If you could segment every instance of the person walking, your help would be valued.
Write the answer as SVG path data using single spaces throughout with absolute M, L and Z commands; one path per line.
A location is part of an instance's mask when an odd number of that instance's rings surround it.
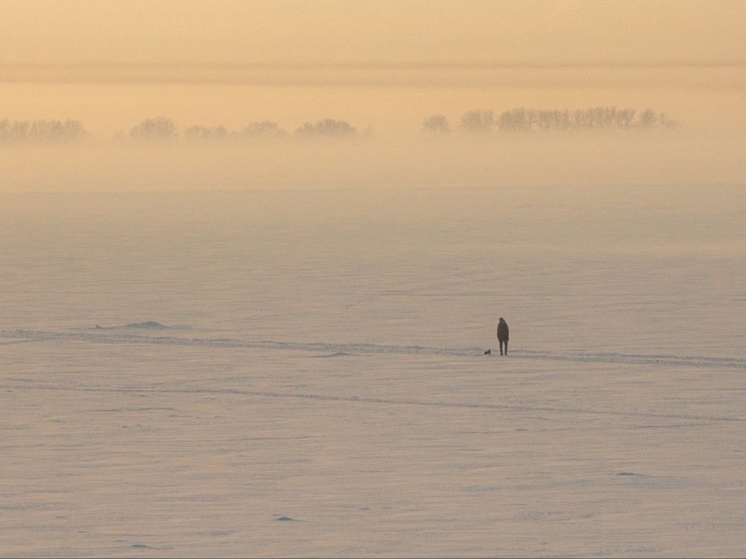
M 500 355 L 507 355 L 508 351 L 509 329 L 507 322 L 500 316 L 499 321 L 497 328 L 497 337 L 499 342 L 500 350 Z

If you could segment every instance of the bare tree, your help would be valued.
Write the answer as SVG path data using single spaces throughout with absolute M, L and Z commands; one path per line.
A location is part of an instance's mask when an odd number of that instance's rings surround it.
M 254 122 L 250 124 L 243 129 L 243 135 L 254 138 L 274 138 L 288 135 L 284 130 L 280 129 L 277 123 L 272 121 L 262 121 L 260 122 Z
M 86 135 L 85 127 L 81 121 L 69 119 L 64 121 L 55 120 L 13 121 L 5 119 L 0 122 L 0 142 L 25 143 L 64 143 L 77 141 L 83 139 Z
M 152 141 L 170 141 L 176 139 L 176 125 L 173 120 L 165 117 L 157 117 L 146 119 L 130 130 L 130 137 L 135 140 Z
M 627 129 L 631 127 L 637 110 L 631 109 L 623 109 L 618 111 L 616 116 L 617 122 L 617 127 L 623 129 Z
M 500 113 L 498 120 L 497 125 L 500 130 L 506 131 L 529 130 L 530 126 L 529 120 L 526 109 L 522 108 L 516 108 Z
M 357 133 L 356 129 L 347 122 L 327 118 L 319 121 L 313 124 L 307 122 L 301 127 L 296 130 L 296 135 L 307 136 L 332 136 L 336 137 L 343 136 L 352 136 Z
M 642 130 L 647 130 L 658 127 L 665 128 L 672 128 L 676 126 L 676 122 L 670 119 L 663 113 L 658 114 L 648 108 L 642 112 L 635 121 L 637 111 L 630 109 L 618 109 L 614 107 L 595 107 L 590 109 L 564 110 L 540 110 L 521 108 L 511 109 L 500 114 L 497 121 L 498 128 L 503 131 L 532 131 L 539 130 L 543 131 L 560 130 L 619 130 L 635 128 Z
M 463 113 L 461 120 L 461 128 L 469 132 L 483 133 L 491 131 L 495 124 L 493 112 L 489 110 L 474 110 Z
M 424 119 L 422 127 L 423 131 L 430 133 L 450 133 L 450 127 L 447 118 L 441 114 L 437 114 Z
M 15 142 L 24 141 L 27 136 L 27 131 L 30 125 L 30 121 L 12 121 L 5 119 L 0 122 L 0 141 L 7 142 Z
M 664 113 L 660 113 L 658 117 L 658 121 L 661 127 L 668 129 L 673 129 L 678 127 L 678 121 L 671 119 Z
M 657 123 L 658 118 L 655 112 L 650 109 L 647 109 L 641 113 L 638 122 L 638 127 L 644 130 L 648 130 L 654 127 Z

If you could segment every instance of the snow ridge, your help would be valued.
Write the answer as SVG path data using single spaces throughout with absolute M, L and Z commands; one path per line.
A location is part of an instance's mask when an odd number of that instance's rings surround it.
M 122 344 L 138 344 L 224 348 L 279 350 L 322 353 L 329 357 L 364 355 L 439 355 L 457 357 L 484 357 L 484 348 L 452 348 L 412 345 L 393 345 L 362 343 L 298 342 L 291 341 L 247 340 L 220 337 L 206 338 L 121 333 L 125 327 L 98 328 L 80 331 L 57 332 L 21 329 L 0 331 L 1 345 L 29 342 L 58 341 L 81 341 L 91 343 Z M 511 351 L 510 359 L 533 359 L 538 360 L 646 365 L 746 370 L 746 359 L 740 358 L 663 355 L 644 355 L 609 352 L 553 352 L 527 349 Z M 136 326 L 139 329 L 159 332 L 167 328 L 157 323 L 146 324 L 158 324 L 157 328 Z

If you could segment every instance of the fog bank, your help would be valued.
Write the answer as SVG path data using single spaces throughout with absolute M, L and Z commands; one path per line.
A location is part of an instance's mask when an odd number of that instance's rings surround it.
M 0 186 L 1 192 L 65 192 L 200 191 L 266 189 L 405 187 L 414 186 L 441 187 L 564 185 L 746 184 L 746 156 L 743 152 L 744 137 L 702 133 L 657 131 L 649 133 L 577 133 L 493 135 L 488 137 L 456 135 L 394 139 L 364 137 L 243 143 L 234 145 L 134 144 L 85 143 L 67 146 L 1 146 L 0 159 L 4 176 Z

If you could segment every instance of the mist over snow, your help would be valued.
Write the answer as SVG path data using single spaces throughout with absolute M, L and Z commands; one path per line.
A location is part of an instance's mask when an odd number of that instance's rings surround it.
M 388 137 L 378 134 L 309 138 L 281 138 L 238 142 L 202 141 L 109 143 L 105 142 L 81 142 L 70 145 L 1 145 L 0 153 L 3 169 L 2 192 L 67 191 L 201 191 L 253 189 L 327 187 L 342 188 L 408 186 L 466 187 L 471 186 L 589 185 L 732 184 L 745 181 L 740 138 L 703 133 L 657 131 L 649 132 L 599 132 L 512 134 L 423 134 L 413 137 Z
M 0 556 L 29 557 L 744 557 L 746 548 L 746 72 L 746 1 L 501 1 L 200 0 L 2 0 L 0 42 Z M 510 325 L 509 354 L 501 357 L 496 334 L 500 316 Z
M 281 175 L 293 189 L 270 187 L 216 192 L 204 177 L 219 177 L 223 187 L 244 182 L 217 168 L 229 159 L 242 162 L 246 151 L 167 149 L 99 152 L 119 159 L 120 180 L 139 180 L 161 169 L 136 191 L 0 193 L 0 433 L 2 437 L 0 541 L 8 556 L 84 556 L 454 556 L 740 556 L 746 544 L 744 493 L 746 333 L 746 201 L 742 186 L 601 184 L 428 187 L 421 182 L 366 188 L 328 179 L 332 162 L 338 178 L 368 175 L 358 161 L 343 173 L 331 154 L 366 155 L 369 169 L 377 169 L 374 144 L 288 149 L 285 162 L 300 159 L 311 176 Z M 79 170 L 101 165 L 78 186 L 98 189 L 108 166 L 84 150 Z M 496 322 L 502 315 L 510 325 L 510 355 L 497 354 Z M 495 162 L 473 156 L 495 148 L 478 144 L 460 146 L 485 168 Z M 417 168 L 453 165 L 408 155 L 400 160 Z M 209 172 L 199 176 L 200 157 L 209 157 Z M 432 184 L 450 182 L 432 169 Z M 192 190 L 149 192 L 159 186 Z M 150 165 L 126 170 L 132 160 Z

